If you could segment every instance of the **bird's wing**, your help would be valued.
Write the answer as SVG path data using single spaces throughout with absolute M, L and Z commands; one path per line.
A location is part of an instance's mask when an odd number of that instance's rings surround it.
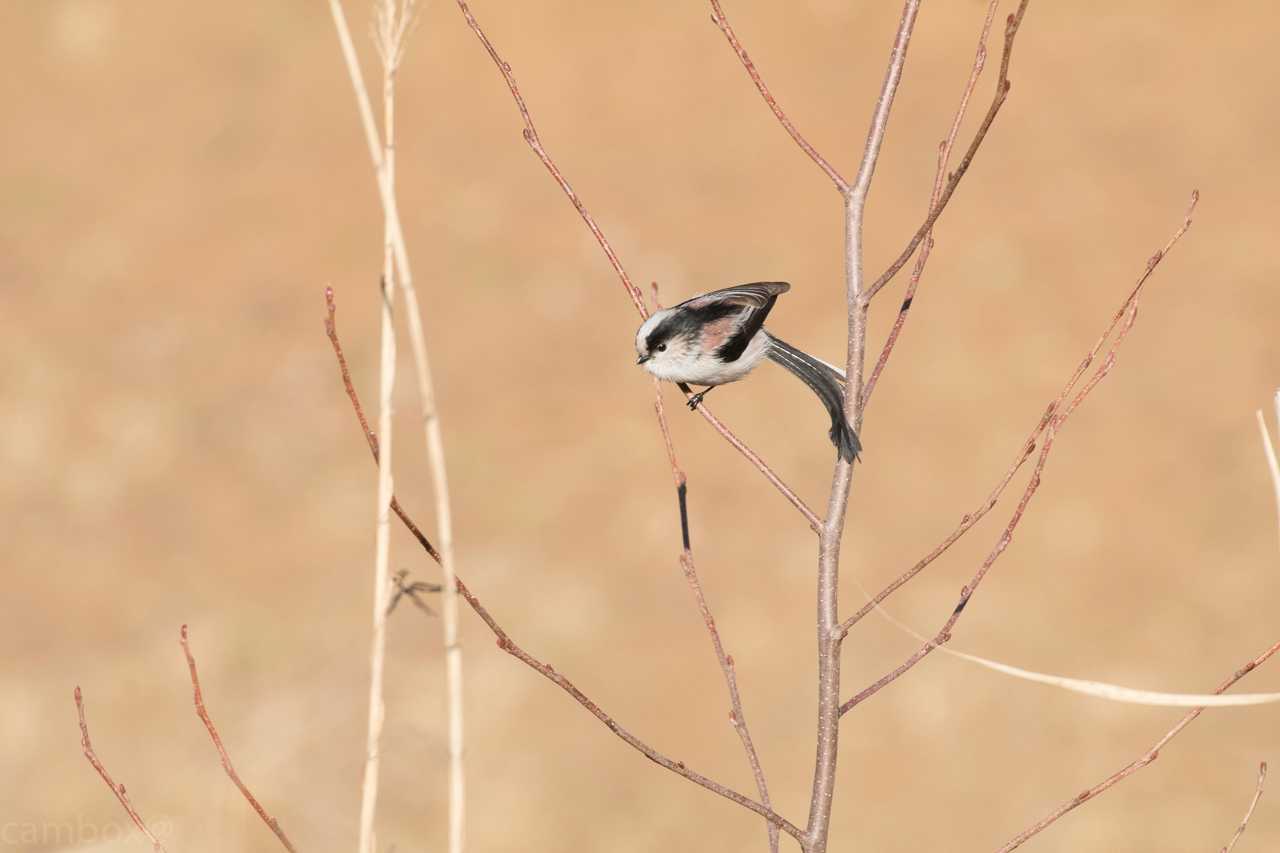
M 722 289 L 695 297 L 677 306 L 702 314 L 719 314 L 728 315 L 736 310 L 739 315 L 737 324 L 716 351 L 717 355 L 726 362 L 733 362 L 740 358 L 752 339 L 761 329 L 778 296 L 791 288 L 788 282 L 753 282 Z
M 790 289 L 789 282 L 753 282 L 713 291 L 685 301 L 682 306 L 696 311 L 718 305 L 726 304 L 768 310 L 776 298 Z

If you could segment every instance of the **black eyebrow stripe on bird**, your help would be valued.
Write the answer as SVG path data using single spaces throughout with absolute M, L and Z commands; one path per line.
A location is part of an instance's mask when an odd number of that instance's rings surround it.
M 729 303 L 716 303 L 702 308 L 688 308 L 684 310 L 675 310 L 652 330 L 646 338 L 646 346 L 650 352 L 658 345 L 679 337 L 692 337 L 697 335 L 704 325 L 743 311 L 741 306 Z

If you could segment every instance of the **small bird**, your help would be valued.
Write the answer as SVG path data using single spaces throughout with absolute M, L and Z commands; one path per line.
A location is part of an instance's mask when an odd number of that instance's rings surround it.
M 693 410 L 712 388 L 742 379 L 766 358 L 784 367 L 814 391 L 831 417 L 830 437 L 842 460 L 852 462 L 862 449 L 859 438 L 844 416 L 844 373 L 771 335 L 762 327 L 778 296 L 791 289 L 787 282 L 753 282 L 710 292 L 652 314 L 640 327 L 636 336 L 637 363 L 659 379 L 671 381 L 689 394 L 691 384 L 707 387 L 689 398 L 688 405 Z

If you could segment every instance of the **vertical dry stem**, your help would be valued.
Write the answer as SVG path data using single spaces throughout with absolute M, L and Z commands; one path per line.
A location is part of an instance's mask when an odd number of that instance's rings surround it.
M 460 853 L 464 843 L 465 783 L 463 764 L 463 722 L 461 654 L 457 638 L 458 609 L 453 550 L 452 519 L 442 436 L 422 321 L 394 189 L 394 78 L 404 54 L 405 39 L 414 21 L 415 10 L 413 0 L 383 0 L 378 9 L 377 44 L 384 71 L 384 111 L 386 115 L 385 148 L 380 141 L 369 98 L 339 0 L 330 0 L 330 7 L 357 102 L 383 208 L 386 247 L 405 296 L 424 435 L 431 470 L 438 524 L 439 560 L 443 573 L 442 629 L 445 654 L 446 686 L 449 726 L 449 851 Z M 428 552 L 437 557 L 436 550 L 428 546 Z

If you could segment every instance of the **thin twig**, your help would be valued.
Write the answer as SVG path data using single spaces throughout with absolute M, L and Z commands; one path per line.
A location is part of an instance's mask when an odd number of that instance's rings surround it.
M 864 302 L 870 302 L 906 263 L 929 232 L 949 202 L 961 180 L 971 165 L 976 154 L 1006 99 L 1011 86 L 1008 74 L 1015 39 L 1026 10 L 1029 0 L 1022 0 L 1017 10 L 1007 18 L 1000 72 L 993 100 L 966 152 L 949 178 L 943 191 L 936 204 L 932 205 L 923 224 L 912 237 L 905 248 L 889 267 L 867 288 L 863 296 Z
M 1144 754 L 1101 782 L 1064 802 L 1043 818 L 1017 835 L 999 849 L 999 853 L 1007 853 L 1015 849 L 1059 819 L 1068 812 L 1089 801 L 1124 779 L 1142 769 L 1157 759 L 1161 750 L 1167 744 L 1203 712 L 1204 708 L 1196 708 L 1187 713 L 1171 728 Z M 1280 642 L 1278 642 L 1249 662 L 1218 686 L 1214 693 L 1223 693 L 1237 682 L 1280 650 Z
M 629 277 L 616 253 L 600 227 L 544 147 L 510 65 L 500 55 L 464 0 L 457 0 L 457 4 L 470 28 L 477 37 L 503 77 L 523 122 L 523 138 L 573 205 L 603 251 L 642 320 L 648 316 L 642 293 Z M 697 408 L 698 413 L 737 450 L 800 512 L 811 528 L 816 531 L 819 525 L 819 518 L 807 505 L 760 457 L 713 414 L 706 404 L 700 404 Z
M 193 689 L 193 702 L 197 715 L 204 725 L 219 755 L 223 769 L 264 823 L 270 828 L 285 848 L 293 853 L 296 849 L 280 826 L 277 820 L 269 814 L 239 777 L 223 744 L 221 737 L 206 708 L 203 698 L 195 659 L 190 649 L 188 631 L 188 625 L 181 626 L 180 640 L 187 662 Z
M 76 686 L 74 690 L 74 699 L 77 710 L 82 738 L 82 747 L 85 757 L 114 794 L 136 827 L 151 841 L 154 851 L 161 853 L 166 850 L 161 842 L 147 826 L 130 801 L 124 784 L 116 783 L 96 754 L 91 743 L 87 725 L 82 695 L 80 687 Z
M 458 577 L 455 581 L 456 589 L 495 635 L 499 647 L 561 687 L 620 738 L 654 762 L 691 781 L 764 817 L 798 840 L 802 839 L 803 833 L 799 828 L 763 805 L 713 780 L 687 768 L 683 763 L 668 758 L 624 729 L 566 678 L 524 651 L 513 641 Z M 350 380 L 349 372 L 344 369 L 345 358 L 336 327 L 336 302 L 331 288 L 326 288 L 327 310 L 326 329 L 341 370 L 345 389 L 375 460 L 378 456 L 378 441 L 370 428 L 357 392 Z M 396 514 L 428 553 L 437 559 L 415 521 L 401 508 Z
M 1260 762 L 1255 791 L 1246 813 L 1237 828 L 1230 842 L 1221 849 L 1220 853 L 1230 853 L 1234 848 L 1236 844 L 1245 831 L 1262 795 L 1268 767 L 1266 762 Z
M 459 578 L 457 584 L 459 592 L 495 635 L 498 647 L 556 684 L 621 739 L 655 763 L 705 788 L 762 816 L 802 843 L 804 837 L 801 829 L 765 806 L 731 789 L 688 768 L 683 762 L 670 759 L 636 737 L 618 723 L 563 675 L 525 651 L 513 641 Z
M 1163 258 L 1189 229 L 1199 194 L 1193 190 L 1191 201 L 1180 226 L 1161 249 L 1148 260 L 1145 270 L 1101 337 L 1077 367 L 1062 390 L 1046 411 L 1040 451 L 1028 483 L 1010 519 L 996 543 L 967 585 L 962 588 L 959 600 L 953 611 L 933 638 L 925 643 L 903 663 L 840 706 L 840 713 L 844 714 L 907 672 L 938 647 L 950 639 L 952 629 L 989 570 L 1010 545 L 1014 532 L 1041 483 L 1041 476 L 1058 431 L 1079 405 L 1109 373 L 1115 364 L 1117 352 L 1136 320 L 1138 300 L 1148 280 Z M 1090 377 L 1080 384 L 1109 339 L 1112 343 L 1101 363 Z M 871 602 L 872 608 L 910 577 L 900 578 Z M 953 534 L 943 544 L 948 546 L 960 537 Z M 1031 452 L 1033 438 L 1024 445 L 1026 454 Z M 963 531 L 971 528 L 973 523 L 962 523 Z M 911 572 L 918 572 L 926 563 L 915 566 Z M 846 633 L 851 622 L 839 626 Z M 946 547 L 940 546 L 934 553 L 940 553 Z
M 667 421 L 659 382 L 655 378 L 655 413 L 664 442 L 677 492 L 682 534 L 681 567 L 704 622 L 724 677 L 731 704 L 729 719 L 740 739 L 754 778 L 761 803 L 765 808 L 772 809 L 766 778 L 747 723 L 736 678 L 736 669 L 733 657 L 726 653 L 714 618 L 707 602 L 694 564 L 690 542 L 687 503 L 687 476 L 679 464 Z M 770 852 L 777 853 L 779 846 L 779 830 L 773 822 L 766 821 Z
M 947 170 L 954 145 L 969 104 L 986 62 L 988 37 L 1000 0 L 991 0 L 981 31 L 973 65 L 947 136 L 940 144 L 934 182 L 930 198 L 929 208 L 933 209 L 939 202 L 947 176 Z M 926 235 L 913 268 L 908 286 L 893 326 L 882 348 L 876 363 L 869 376 L 863 391 L 862 400 L 865 407 L 899 337 L 915 297 L 923 271 L 935 242 L 931 232 Z
M 358 399 L 345 355 L 337 335 L 335 318 L 336 304 L 332 288 L 326 287 L 325 293 L 327 308 L 325 327 L 338 363 L 344 388 L 353 405 L 375 462 L 379 462 L 379 443 L 376 435 L 370 426 Z M 393 494 L 390 506 L 392 511 L 399 517 L 420 545 L 437 564 L 441 564 L 441 556 L 425 535 L 407 514 Z
M 776 101 L 747 52 L 739 41 L 722 8 L 719 0 L 711 0 L 713 22 L 722 32 L 740 60 L 752 81 L 779 122 L 796 143 L 832 181 L 836 188 L 842 195 L 849 192 L 849 184 L 837 170 L 802 135 Z

